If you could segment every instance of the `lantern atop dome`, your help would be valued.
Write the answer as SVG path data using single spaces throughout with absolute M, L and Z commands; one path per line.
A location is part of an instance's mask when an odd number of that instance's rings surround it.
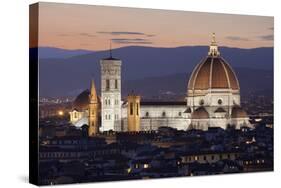
M 212 33 L 212 37 L 211 46 L 210 44 L 208 55 L 211 56 L 219 56 L 220 54 L 219 50 L 218 52 L 218 47 L 216 42 L 215 33 Z

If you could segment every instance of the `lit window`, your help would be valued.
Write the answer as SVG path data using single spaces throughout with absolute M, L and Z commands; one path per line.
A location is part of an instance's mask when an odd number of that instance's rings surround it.
M 145 169 L 149 167 L 149 165 L 148 164 L 144 164 L 144 167 Z
M 196 162 L 198 160 L 198 156 L 195 156 L 194 159 Z

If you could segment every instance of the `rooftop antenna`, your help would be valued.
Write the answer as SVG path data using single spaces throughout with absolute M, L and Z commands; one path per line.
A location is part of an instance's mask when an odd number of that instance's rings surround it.
M 110 40 L 110 58 L 112 58 L 112 52 L 111 39 Z

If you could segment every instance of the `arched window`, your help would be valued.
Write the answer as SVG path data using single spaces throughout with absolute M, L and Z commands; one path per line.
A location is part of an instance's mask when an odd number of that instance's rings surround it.
M 133 103 L 131 101 L 130 106 L 130 115 L 133 115 Z
M 166 111 L 162 112 L 162 117 L 166 117 L 166 112 L 164 112 Z
M 109 90 L 110 88 L 110 80 L 108 78 L 106 81 L 106 90 Z
M 146 112 L 145 116 L 148 117 L 149 117 L 149 112 Z
M 139 103 L 136 103 L 136 114 L 138 117 L 139 113 Z
M 118 80 L 116 78 L 115 83 L 115 89 L 118 89 Z
M 179 116 L 181 117 L 182 116 L 182 112 L 179 112 L 178 115 Z
M 204 100 L 202 98 L 199 102 L 199 105 L 202 105 L 200 106 L 204 105 Z

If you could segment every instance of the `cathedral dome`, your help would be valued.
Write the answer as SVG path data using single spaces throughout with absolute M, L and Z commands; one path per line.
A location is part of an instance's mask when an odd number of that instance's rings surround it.
M 204 61 L 197 65 L 192 74 L 189 81 L 188 85 L 188 89 L 193 90 L 197 90 L 218 89 L 228 89 L 239 90 L 239 85 L 238 80 L 234 72 L 228 63 L 227 63 L 220 57 L 210 57 L 208 56 Z
M 229 64 L 221 57 L 217 46 L 214 38 L 213 38 L 208 55 L 202 62 L 197 65 L 193 71 L 189 80 L 188 86 L 188 90 L 198 90 L 219 89 L 228 89 L 239 90 L 239 83 L 235 73 Z
M 86 90 L 85 90 L 77 96 L 73 104 L 73 109 L 75 109 L 79 111 L 83 111 L 88 109 L 90 100 L 89 95 L 90 95 L 90 91 L 88 89 Z
M 246 112 L 239 106 L 234 106 L 232 109 L 231 119 L 232 118 L 244 118 L 248 117 Z
M 207 119 L 209 118 L 209 114 L 204 107 L 200 107 L 198 108 L 192 113 L 191 118 L 194 119 Z
M 78 111 L 83 111 L 88 110 L 90 101 L 90 90 L 88 89 L 86 89 L 77 96 L 73 103 L 73 109 L 76 109 Z M 98 104 L 99 106 L 101 103 L 100 98 L 101 97 L 97 96 Z

